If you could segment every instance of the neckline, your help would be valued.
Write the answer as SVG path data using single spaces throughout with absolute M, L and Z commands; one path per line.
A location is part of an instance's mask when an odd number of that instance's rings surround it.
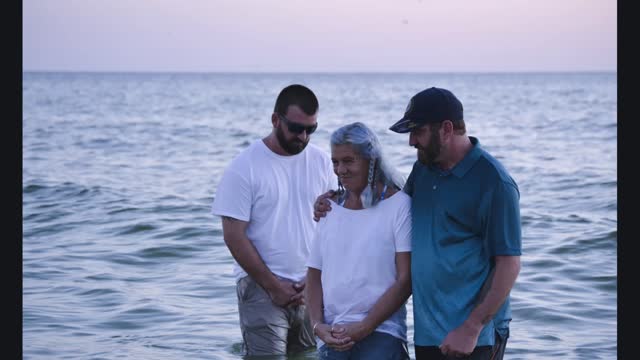
M 346 190 L 345 195 L 340 202 L 335 202 L 343 208 L 350 210 L 364 210 L 368 208 L 358 209 L 349 209 L 344 206 L 344 202 L 345 204 L 347 197 L 348 199 L 348 190 Z M 378 198 L 378 203 L 385 199 L 385 195 L 389 185 L 385 184 L 382 191 L 379 200 Z

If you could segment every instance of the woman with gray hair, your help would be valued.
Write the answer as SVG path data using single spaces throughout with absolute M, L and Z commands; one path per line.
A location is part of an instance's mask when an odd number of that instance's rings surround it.
M 406 315 L 406 302 L 411 293 L 410 263 L 411 237 L 410 197 L 400 190 L 405 181 L 386 161 L 377 137 L 370 129 L 359 121 L 337 129 L 331 136 L 331 151 L 334 173 L 338 176 L 339 188 L 330 200 L 337 206 L 319 221 L 307 263 L 307 303 L 314 333 L 318 339 L 318 351 L 321 359 L 408 359 Z

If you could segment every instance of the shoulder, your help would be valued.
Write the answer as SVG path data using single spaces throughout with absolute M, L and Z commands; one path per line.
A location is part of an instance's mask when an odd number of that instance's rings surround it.
M 392 196 L 397 200 L 395 201 L 399 202 L 401 207 L 410 207 L 411 205 L 411 198 L 408 194 L 401 190 L 397 190 L 395 194 Z
M 498 184 L 502 183 L 511 185 L 517 188 L 517 185 L 515 181 L 506 169 L 502 163 L 502 162 L 485 150 L 482 149 L 481 156 L 482 167 L 484 171 L 483 172 L 485 175 Z
M 394 189 L 388 189 L 388 194 L 386 198 L 383 202 L 395 207 L 400 208 L 411 207 L 411 197 L 406 193 L 402 190 Z
M 244 148 L 240 150 L 230 164 L 233 165 L 249 163 L 257 158 L 265 157 L 266 153 L 263 148 L 267 148 L 264 144 L 261 139 L 253 141 Z
M 256 154 L 260 153 L 259 149 L 260 143 L 263 140 L 257 140 L 247 144 L 244 148 L 239 151 L 232 161 L 233 162 L 243 161 L 245 159 L 254 156 L 256 156 Z

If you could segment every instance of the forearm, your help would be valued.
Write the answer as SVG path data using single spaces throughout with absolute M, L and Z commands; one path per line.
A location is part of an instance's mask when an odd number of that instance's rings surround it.
M 387 319 L 405 303 L 411 294 L 411 285 L 410 274 L 401 278 L 396 279 L 393 285 L 387 289 L 374 305 L 362 322 L 369 333 L 374 331 L 379 325 Z
M 493 319 L 494 316 L 506 299 L 515 282 L 520 270 L 520 256 L 496 256 L 495 271 L 488 278 L 483 287 L 485 291 L 481 291 L 480 295 L 475 307 L 466 320 L 465 324 L 471 327 L 479 333 L 486 324 Z
M 411 277 L 410 264 L 411 252 L 399 252 L 395 254 L 396 262 L 396 280 L 382 295 L 374 305 L 362 322 L 368 334 L 372 332 L 383 322 L 402 306 L 411 294 Z
M 223 222 L 224 240 L 233 257 L 238 263 L 247 273 L 250 277 L 265 289 L 271 289 L 278 286 L 278 280 L 266 265 L 253 244 L 245 233 L 245 226 L 238 220 L 226 217 L 224 217 Z
M 313 268 L 308 268 L 306 288 L 307 293 L 306 296 L 306 301 L 310 318 L 312 325 L 324 323 L 323 302 L 323 292 L 321 280 L 321 270 Z

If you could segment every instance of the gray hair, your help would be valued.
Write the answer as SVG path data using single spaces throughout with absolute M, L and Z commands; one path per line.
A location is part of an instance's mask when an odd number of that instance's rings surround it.
M 361 122 L 355 122 L 339 128 L 332 133 L 330 141 L 331 145 L 343 145 L 348 144 L 352 146 L 362 157 L 370 160 L 369 174 L 368 179 L 368 185 L 361 195 L 362 204 L 366 208 L 374 206 L 379 201 L 374 195 L 373 188 L 377 182 L 381 182 L 389 187 L 396 187 L 401 190 L 404 185 L 405 179 L 394 167 L 390 166 L 388 160 L 384 155 L 378 138 L 374 132 Z M 340 196 L 344 196 L 344 192 L 340 183 Z

